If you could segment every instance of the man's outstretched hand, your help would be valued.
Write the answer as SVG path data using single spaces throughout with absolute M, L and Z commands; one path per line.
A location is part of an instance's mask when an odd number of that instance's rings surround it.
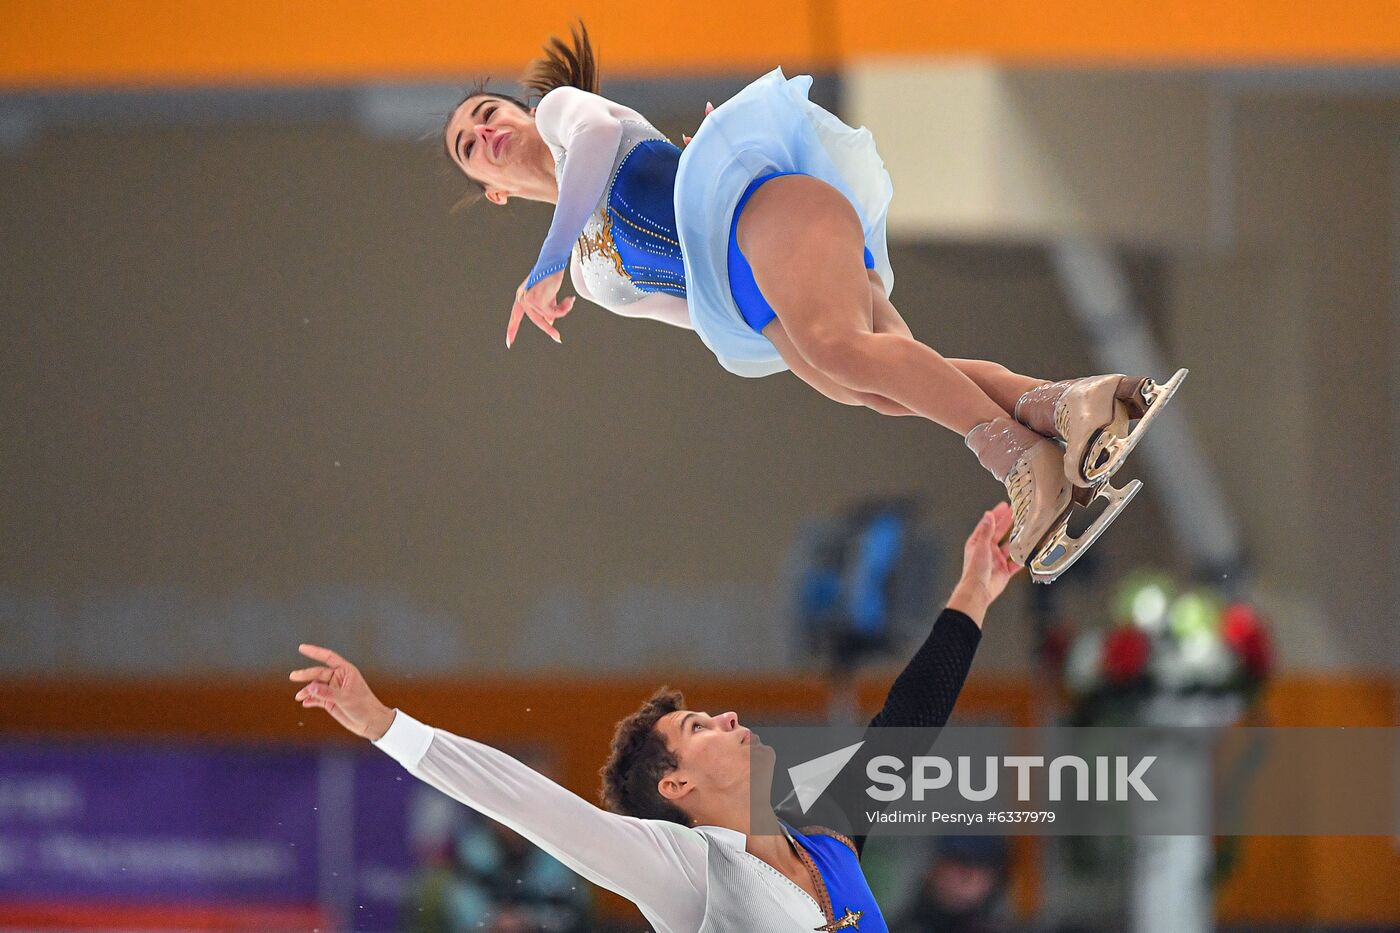
M 322 664 L 290 672 L 290 680 L 307 684 L 295 696 L 304 708 L 322 707 L 340 724 L 356 735 L 375 740 L 383 736 L 393 721 L 395 713 L 378 700 L 357 668 L 330 649 L 303 643 L 298 649 L 302 654 Z
M 948 607 L 963 612 L 981 627 L 987 609 L 1002 593 L 1010 579 L 1023 568 L 1011 560 L 1006 540 L 1012 526 L 1012 509 L 1008 503 L 1002 502 L 984 515 L 965 542 L 962 575 L 949 600 Z

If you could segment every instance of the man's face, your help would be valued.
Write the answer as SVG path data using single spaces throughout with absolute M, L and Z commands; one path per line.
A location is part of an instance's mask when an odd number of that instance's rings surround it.
M 731 711 L 715 715 L 697 711 L 680 710 L 663 716 L 657 723 L 656 729 L 678 761 L 678 767 L 662 778 L 659 788 L 663 796 L 682 806 L 687 798 L 698 791 L 707 799 L 728 798 L 735 794 L 749 794 L 752 763 L 757 763 L 771 777 L 772 753 L 752 731 L 739 723 L 737 714 Z

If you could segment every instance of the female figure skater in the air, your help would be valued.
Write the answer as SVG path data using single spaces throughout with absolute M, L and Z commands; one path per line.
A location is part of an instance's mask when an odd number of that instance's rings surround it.
M 537 104 L 485 90 L 474 91 L 453 111 L 443 131 L 448 156 L 489 202 L 503 206 L 512 196 L 556 204 L 553 221 L 534 267 L 518 289 L 505 337 L 510 346 L 524 317 L 557 342 L 556 322 L 573 308 L 574 297 L 558 298 L 566 267 L 578 294 L 622 316 L 651 318 L 694 330 L 730 372 L 755 378 L 787 369 L 833 400 L 893 415 L 919 415 L 956 432 L 1008 492 L 1015 512 L 1010 554 L 1045 583 L 1062 573 L 1120 512 L 1141 484 L 1115 489 L 1108 481 L 1185 376 L 1184 369 L 1163 386 L 1143 377 L 1099 376 L 1053 383 L 1016 374 L 991 361 L 947 359 L 916 339 L 888 298 L 894 282 L 885 244 L 885 220 L 893 186 L 867 130 L 854 130 L 806 98 L 811 79 L 770 72 L 707 115 L 683 152 L 637 112 L 597 95 L 598 66 L 582 23 L 569 45 L 555 38 L 522 79 Z M 1072 510 L 1104 496 L 1108 507 L 1077 540 L 1066 531 Z

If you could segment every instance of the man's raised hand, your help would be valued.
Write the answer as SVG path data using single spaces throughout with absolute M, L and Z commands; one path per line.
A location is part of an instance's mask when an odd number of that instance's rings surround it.
M 338 722 L 352 733 L 373 740 L 381 739 L 394 719 L 394 711 L 378 700 L 357 668 L 332 650 L 309 644 L 301 644 L 298 649 L 302 654 L 321 663 L 317 666 L 296 670 L 290 673 L 290 680 L 306 684 L 294 697 L 306 708 L 322 707 Z
M 1012 526 L 1012 508 L 1005 501 L 984 514 L 965 542 L 964 549 L 963 572 L 947 605 L 968 615 L 980 626 L 988 608 L 1003 592 L 1012 576 L 1023 568 L 1011 560 L 1006 540 Z

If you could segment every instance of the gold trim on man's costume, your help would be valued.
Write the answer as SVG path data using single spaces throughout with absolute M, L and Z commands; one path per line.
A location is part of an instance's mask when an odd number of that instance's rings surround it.
M 814 928 L 815 933 L 834 933 L 839 930 L 848 929 L 860 930 L 858 924 L 863 915 L 863 911 L 853 911 L 847 907 L 844 915 L 821 927 Z

